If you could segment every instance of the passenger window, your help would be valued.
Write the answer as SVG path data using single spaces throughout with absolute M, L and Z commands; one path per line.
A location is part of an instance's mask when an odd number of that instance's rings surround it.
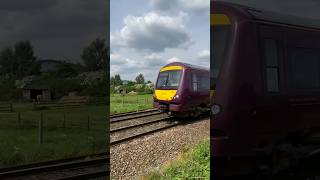
M 198 91 L 198 79 L 196 74 L 192 74 L 192 87 L 193 91 Z
M 288 50 L 289 70 L 289 84 L 291 88 L 296 89 L 311 90 L 320 88 L 320 79 L 319 64 L 320 56 L 318 52 L 318 50 L 304 49 L 300 48 L 289 48 Z
M 266 81 L 267 91 L 270 92 L 279 92 L 279 75 L 278 56 L 278 48 L 276 40 L 270 39 L 265 39 L 264 43 L 265 51 L 265 67 Z
M 204 91 L 209 91 L 210 89 L 210 78 L 208 77 L 202 76 L 201 78 L 200 87 L 201 85 L 200 89 Z

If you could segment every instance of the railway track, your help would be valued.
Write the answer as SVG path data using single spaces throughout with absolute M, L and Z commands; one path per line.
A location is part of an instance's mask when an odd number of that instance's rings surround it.
M 111 115 L 110 116 L 110 124 L 116 123 L 117 122 L 130 120 L 138 118 L 140 118 L 162 114 L 156 109 L 147 109 L 149 110 L 139 111 L 124 113 L 117 114 Z
M 105 153 L 91 155 L 65 159 L 61 160 L 56 160 L 37 163 L 6 168 L 0 169 L 0 179 L 62 179 L 86 179 L 108 177 L 110 171 L 109 167 L 109 163 L 110 155 Z
M 176 121 L 172 118 L 168 117 L 165 113 L 161 113 L 156 109 L 150 109 L 145 111 L 135 112 L 131 112 L 127 113 L 117 114 L 110 116 L 110 135 L 111 139 L 110 141 L 110 145 L 114 145 L 137 138 L 162 130 L 178 125 L 178 121 Z
M 150 134 L 170 128 L 176 126 L 180 125 L 186 121 L 182 120 L 178 120 L 172 117 L 168 117 L 166 114 L 160 113 L 156 110 L 148 110 L 148 111 L 120 114 L 122 115 L 111 117 L 110 135 L 110 145 L 114 145 L 118 144 L 137 138 Z

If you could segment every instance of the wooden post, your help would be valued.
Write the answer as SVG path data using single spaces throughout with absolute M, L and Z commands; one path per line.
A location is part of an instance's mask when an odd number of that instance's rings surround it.
M 39 127 L 38 131 L 39 135 L 38 133 L 39 140 L 38 138 L 39 141 L 39 144 L 42 144 L 43 142 L 43 112 L 41 112 L 41 117 L 39 121 Z
M 11 102 L 10 104 L 10 112 L 14 111 L 13 110 L 13 106 Z
M 66 126 L 66 113 L 64 111 L 63 116 L 63 127 L 65 130 Z
M 139 96 L 137 94 L 137 104 L 136 102 L 137 106 L 137 111 L 139 111 Z
M 122 96 L 122 107 L 124 104 L 124 96 Z
M 21 127 L 21 114 L 22 113 L 18 112 L 18 126 Z
M 87 123 L 87 130 L 90 131 L 90 116 L 88 114 Z

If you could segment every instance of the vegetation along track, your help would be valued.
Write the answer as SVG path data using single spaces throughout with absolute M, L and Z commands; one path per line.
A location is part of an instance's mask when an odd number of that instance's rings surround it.
M 66 159 L 49 161 L 37 163 L 12 167 L 0 169 L 0 179 L 16 179 L 36 177 L 38 179 L 84 179 L 104 177 L 108 177 L 110 172 L 109 165 L 109 161 L 110 155 L 106 153 L 101 153 L 97 154 Z
M 183 123 L 190 122 L 194 122 L 195 120 L 178 119 L 171 117 L 165 115 L 160 113 L 156 113 L 155 111 L 148 111 L 148 113 L 142 112 L 144 113 L 135 113 L 134 116 L 129 115 L 130 117 L 125 115 L 121 118 L 113 121 L 111 125 L 110 132 L 111 140 L 109 144 L 114 145 L 137 138 L 156 132 L 176 126 L 177 126 Z M 126 120 L 128 122 L 122 122 Z M 111 118 L 111 123 L 113 118 Z

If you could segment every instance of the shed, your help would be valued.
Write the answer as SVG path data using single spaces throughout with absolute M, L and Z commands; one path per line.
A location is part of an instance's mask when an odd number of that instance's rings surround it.
M 52 100 L 52 94 L 49 88 L 50 87 L 45 86 L 35 85 L 27 85 L 22 88 L 23 90 L 23 99 L 31 101 L 40 101 L 38 100 L 44 101 L 48 101 Z

